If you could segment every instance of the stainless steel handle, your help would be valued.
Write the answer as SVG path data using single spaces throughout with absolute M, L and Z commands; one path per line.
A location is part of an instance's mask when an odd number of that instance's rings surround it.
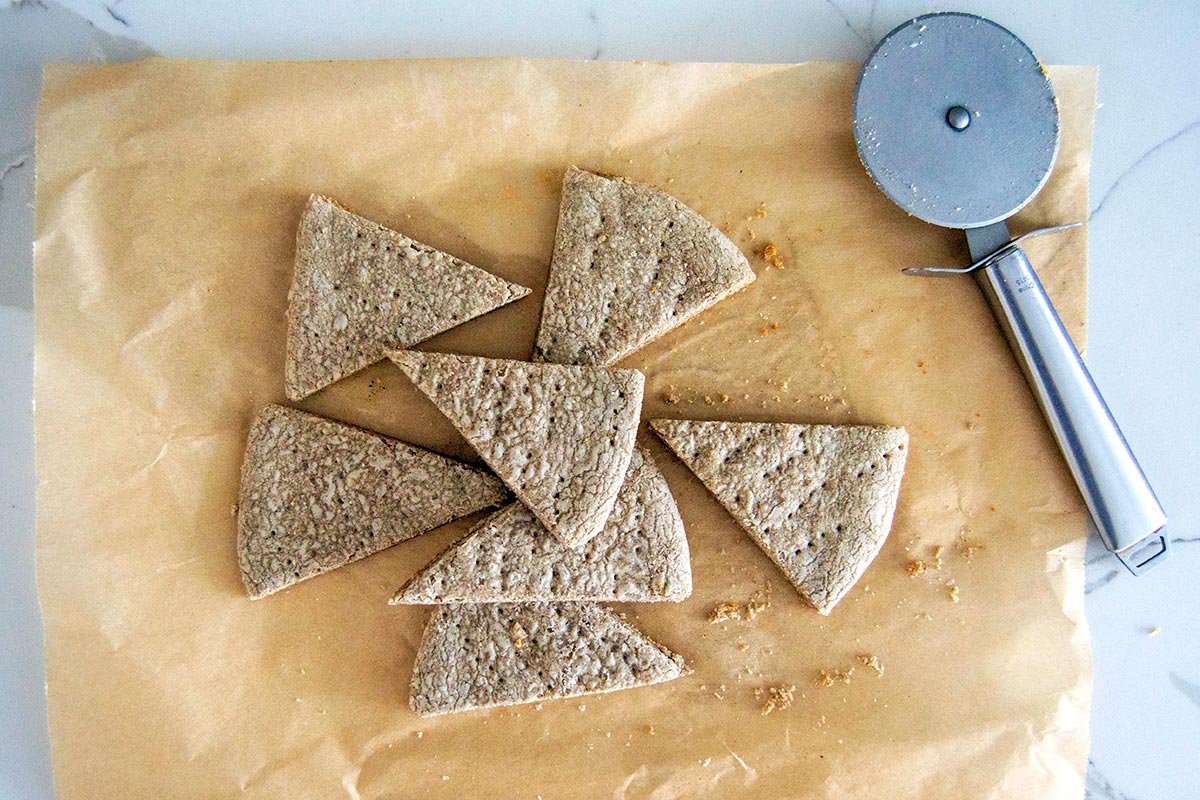
M 1026 255 L 1018 247 L 984 268 L 975 270 L 975 276 L 1019 363 L 1067 462 L 1102 539 L 1132 573 L 1139 574 L 1163 561 L 1169 554 L 1169 541 L 1162 530 L 1166 523 L 1166 515 L 1047 296 Z

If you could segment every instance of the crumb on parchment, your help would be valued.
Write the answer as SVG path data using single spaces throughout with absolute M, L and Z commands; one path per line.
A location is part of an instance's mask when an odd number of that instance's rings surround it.
M 846 671 L 836 670 L 821 670 L 816 680 L 817 685 L 824 687 L 830 687 L 837 683 L 845 684 L 849 685 L 855 668 L 852 667 Z
M 959 586 L 952 584 L 949 587 L 948 596 L 951 601 L 956 604 L 960 602 Z
M 761 709 L 761 714 L 765 716 L 777 710 L 785 710 L 791 707 L 794 701 L 795 686 L 786 686 L 781 685 L 755 689 L 755 699 L 765 699 Z
M 945 549 L 941 544 L 934 547 L 933 558 L 934 569 L 938 571 L 942 570 L 943 563 L 942 556 Z
M 1150 636 L 1155 636 L 1161 633 L 1162 631 L 1161 627 L 1155 626 L 1148 630 L 1147 635 Z
M 744 618 L 748 621 L 752 621 L 763 611 L 767 609 L 769 605 L 769 600 L 760 601 L 756 600 L 751 600 L 745 605 Z
M 764 202 L 760 202 L 755 211 L 754 216 L 758 218 L 762 218 L 767 216 L 767 210 Z
M 883 675 L 884 669 L 876 655 L 872 654 L 861 654 L 856 657 L 862 665 L 874 670 L 878 677 Z
M 769 264 L 776 269 L 780 269 L 784 268 L 784 263 L 779 254 L 778 247 L 774 242 L 767 242 L 764 247 L 762 253 L 762 258 Z
M 769 590 L 765 597 L 749 599 L 743 606 L 733 601 L 723 601 L 716 604 L 709 613 L 708 621 L 713 624 L 728 621 L 753 621 L 770 606 L 770 595 Z
M 651 736 L 655 735 L 655 729 L 653 725 L 647 724 L 644 729 L 646 734 Z
M 711 623 L 717 623 L 729 620 L 735 620 L 740 619 L 740 606 L 736 603 L 729 601 L 724 601 L 715 605 L 708 615 L 708 621 Z
M 959 554 L 964 560 L 969 561 L 980 551 L 986 548 L 984 545 L 970 542 L 965 535 L 960 535 L 956 543 L 956 549 Z
M 924 560 L 918 559 L 913 559 L 907 566 L 907 571 L 910 577 L 916 577 L 925 573 L 928 569 L 928 564 Z

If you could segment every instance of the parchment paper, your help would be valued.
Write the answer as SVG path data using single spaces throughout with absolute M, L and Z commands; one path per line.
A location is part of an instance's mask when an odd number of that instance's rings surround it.
M 904 278 L 902 266 L 963 263 L 964 237 L 906 217 L 877 191 L 856 159 L 849 121 L 856 64 L 773 65 L 594 63 L 511 60 L 246 63 L 153 60 L 115 67 L 50 66 L 39 113 L 36 241 L 38 556 L 55 780 L 61 797 L 542 797 L 1079 798 L 1088 739 L 1089 649 L 1082 611 L 1083 508 L 1005 345 L 972 281 Z M 810 610 L 724 511 L 648 431 L 642 431 L 678 499 L 691 542 L 696 592 L 686 603 L 624 607 L 643 630 L 688 658 L 695 675 L 669 684 L 607 696 L 422 720 L 406 707 L 411 664 L 428 609 L 387 607 L 389 593 L 479 517 L 470 518 L 258 603 L 244 597 L 234 553 L 238 469 L 248 423 L 262 404 L 283 399 L 284 316 L 297 221 L 309 192 L 327 193 L 361 213 L 536 289 L 531 297 L 429 341 L 426 348 L 520 358 L 530 355 L 554 232 L 561 172 L 570 163 L 656 183 L 722 226 L 752 256 L 756 284 L 623 362 L 647 372 L 646 416 L 904 424 L 913 441 L 893 533 L 864 578 L 828 619 Z M 303 406 L 477 463 L 469 448 L 393 366 L 379 365 L 314 397 Z M 1085 218 L 1095 71 L 1086 68 L 1052 69 L 1063 116 L 1063 148 L 1050 184 L 1014 222 L 1014 230 Z M 1072 333 L 1084 334 L 1086 232 L 1034 241 L 1030 253 Z M 771 605 L 752 622 L 708 623 L 714 603 L 767 597 Z M 763 717 L 755 688 L 796 685 L 795 705 Z M 818 673 L 854 668 L 850 683 L 819 687 Z M 758 252 L 774 241 L 785 267 L 768 269 Z M 855 661 L 858 655 L 877 655 L 883 676 Z M 927 574 L 909 577 L 911 559 L 930 562 Z

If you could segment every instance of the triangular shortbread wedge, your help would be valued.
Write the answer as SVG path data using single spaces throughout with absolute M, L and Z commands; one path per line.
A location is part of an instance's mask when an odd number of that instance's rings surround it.
M 469 441 L 497 475 L 557 538 L 569 547 L 579 548 L 601 530 L 622 484 L 634 446 L 644 387 L 644 376 L 636 370 L 594 368 L 533 363 L 446 354 L 405 351 L 388 354 Z
M 311 196 L 298 230 L 294 274 L 289 297 L 285 390 L 289 399 L 298 400 L 366 366 L 383 359 L 385 350 L 408 347 L 529 294 L 529 289 L 504 280 L 471 264 L 354 214 L 326 197 Z
M 684 600 L 692 591 L 688 545 L 677 507 L 664 478 L 645 449 L 635 448 L 624 482 L 602 531 L 577 550 L 568 548 L 551 535 L 522 503 L 512 503 L 489 517 L 410 580 L 392 599 L 391 604 L 435 604 L 452 602 L 605 601 L 642 602 Z
M 673 680 L 688 673 L 682 658 L 662 647 L 609 610 L 592 603 L 491 603 L 438 605 L 426 627 L 415 661 L 409 705 L 420 715 L 432 715 L 621 690 Z
M 743 254 L 722 232 L 690 208 L 656 188 L 623 178 L 608 178 L 572 167 L 565 174 L 555 243 L 536 346 L 535 360 L 603 366 L 613 363 L 753 281 L 755 276 Z
M 278 405 L 264 407 L 251 426 L 242 467 L 238 517 L 238 556 L 242 578 L 249 596 L 256 599 L 374 553 L 470 513 L 501 503 L 509 496 L 501 482 L 492 475 L 428 451 L 345 424 Z
M 908 435 L 903 429 L 885 427 L 653 420 L 651 426 L 721 502 L 812 605 L 826 615 L 861 576 L 881 548 L 891 526 L 905 464 Z

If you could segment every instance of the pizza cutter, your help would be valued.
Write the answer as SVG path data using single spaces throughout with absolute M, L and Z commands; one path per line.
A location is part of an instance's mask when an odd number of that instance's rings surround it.
M 1059 150 L 1059 116 L 1054 90 L 1039 61 L 1024 43 L 1001 25 L 971 14 L 948 12 L 920 16 L 894 29 L 876 46 L 860 72 L 853 103 L 853 126 L 860 159 L 880 189 L 907 213 L 934 225 L 965 230 L 972 263 L 965 268 L 927 267 L 904 270 L 913 276 L 973 276 L 987 300 L 1056 439 L 1105 544 L 1135 576 L 1164 561 L 1170 552 L 1165 513 L 1056 313 L 1020 244 L 1025 237 L 1062 231 L 1080 223 L 1042 229 L 1011 240 L 1005 220 L 1027 204 L 1046 183 Z

